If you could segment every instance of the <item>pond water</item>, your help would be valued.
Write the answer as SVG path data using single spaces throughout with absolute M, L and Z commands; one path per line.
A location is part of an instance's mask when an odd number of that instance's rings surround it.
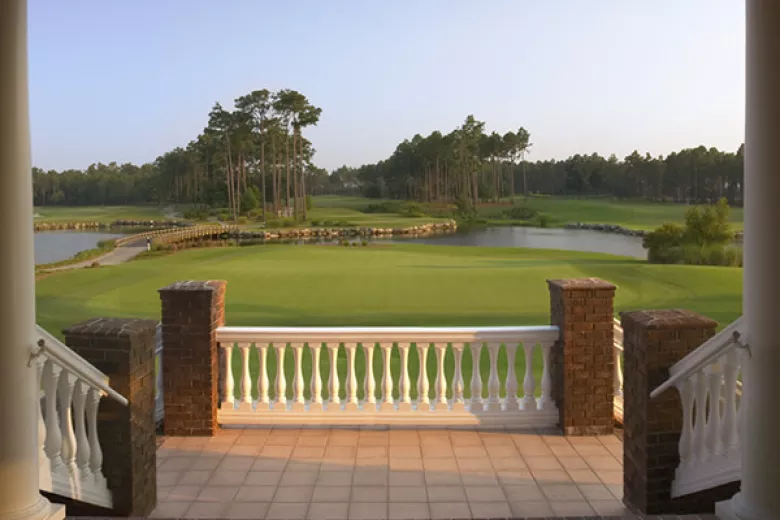
M 119 234 L 115 234 L 99 232 L 65 231 L 35 232 L 34 243 L 35 264 L 46 264 L 63 260 L 70 258 L 79 252 L 96 247 L 99 241 L 123 236 Z
M 632 257 L 645 260 L 647 256 L 646 250 L 642 247 L 642 238 L 588 230 L 521 227 L 493 227 L 488 228 L 461 230 L 454 234 L 404 239 L 395 237 L 393 241 L 418 243 L 434 245 L 450 245 L 496 247 L 513 247 L 537 249 L 553 249 L 602 253 Z

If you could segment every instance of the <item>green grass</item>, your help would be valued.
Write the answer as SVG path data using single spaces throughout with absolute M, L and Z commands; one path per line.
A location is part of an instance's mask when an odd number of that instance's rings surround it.
M 39 206 L 34 208 L 35 213 L 40 216 L 35 218 L 35 222 L 70 221 L 92 221 L 110 223 L 116 220 L 160 220 L 165 218 L 162 208 L 155 206 L 81 206 L 77 207 L 59 206 Z
M 545 325 L 549 323 L 549 297 L 546 278 L 599 277 L 617 284 L 616 311 L 652 308 L 688 308 L 727 324 L 741 314 L 742 269 L 731 268 L 647 264 L 639 260 L 605 255 L 563 251 L 409 245 L 403 244 L 348 249 L 335 246 L 293 246 L 275 245 L 222 249 L 191 250 L 164 257 L 98 269 L 63 272 L 40 280 L 37 285 L 38 323 L 57 335 L 65 327 L 94 316 L 142 317 L 159 319 L 161 309 L 157 289 L 177 280 L 227 279 L 226 320 L 228 325 L 283 326 L 429 326 Z M 412 380 L 416 382 L 418 362 L 415 351 L 410 356 Z M 464 355 L 464 372 L 467 382 L 472 369 L 470 355 Z M 362 388 L 363 349 L 358 353 L 358 379 Z M 481 362 L 483 381 L 487 383 L 487 354 L 484 350 Z M 292 355 L 288 348 L 285 372 L 292 374 Z M 525 366 L 521 355 L 517 357 L 516 370 L 522 375 Z M 380 350 L 375 351 L 376 374 L 379 374 Z M 306 382 L 311 372 L 305 351 Z M 398 352 L 393 356 L 393 370 L 398 371 Z M 451 352 L 447 355 L 448 374 L 452 372 Z M 502 348 L 501 374 L 507 369 Z M 534 365 L 537 376 L 540 368 L 538 353 Z M 269 366 L 276 367 L 273 355 L 269 353 Z M 258 361 L 252 353 L 253 371 Z M 339 372 L 344 375 L 346 367 L 340 364 Z M 234 367 L 241 356 L 236 351 Z M 327 356 L 323 353 L 323 364 L 327 367 Z M 431 357 L 429 367 L 436 367 Z
M 614 224 L 633 229 L 653 229 L 666 222 L 675 222 L 682 223 L 687 206 L 683 204 L 661 203 L 656 203 L 644 201 L 621 201 L 609 198 L 587 199 L 571 199 L 552 197 L 529 197 L 526 204 L 530 207 L 544 213 L 549 213 L 556 222 L 566 223 L 577 222 Z M 735 231 L 743 229 L 743 208 L 731 208 L 730 219 L 732 227 Z M 518 197 L 518 203 L 522 203 L 522 197 Z

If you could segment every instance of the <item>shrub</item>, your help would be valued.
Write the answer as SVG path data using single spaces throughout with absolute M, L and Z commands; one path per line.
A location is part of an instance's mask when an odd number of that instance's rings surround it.
M 643 240 L 643 247 L 648 250 L 648 258 L 651 263 L 678 263 L 684 260 L 684 255 L 680 248 L 683 246 L 686 233 L 685 228 L 675 223 L 666 223 L 646 235 Z
M 95 261 L 90 264 L 91 269 L 92 268 L 95 268 L 100 267 L 100 263 L 96 261 Z
M 350 246 L 350 242 L 347 240 L 343 239 L 341 242 L 341 245 L 345 247 L 349 247 Z
M 722 244 L 728 241 L 732 236 L 729 227 L 728 218 L 730 209 L 725 197 L 716 204 L 702 207 L 693 206 L 686 211 L 685 222 L 685 242 L 697 244 L 702 246 L 712 244 Z
M 259 207 L 259 200 L 260 196 L 259 191 L 255 186 L 251 186 L 242 194 L 240 202 L 240 209 L 241 213 L 247 213 Z
M 521 220 L 528 220 L 533 218 L 537 216 L 538 212 L 532 209 L 525 206 L 515 206 L 503 212 L 506 218 Z
M 550 226 L 552 222 L 552 216 L 546 213 L 538 213 L 535 217 L 534 222 L 537 227 L 542 228 L 546 228 Z
M 362 211 L 365 213 L 400 213 L 402 206 L 402 201 L 385 201 L 380 203 L 375 203 L 367 205 Z
M 367 247 L 368 245 L 368 241 L 366 240 L 362 240 L 361 244 L 363 247 Z
M 317 219 L 312 219 L 311 222 L 311 226 L 316 227 L 320 226 L 321 225 L 321 221 Z
M 240 216 L 239 218 L 238 216 L 237 223 L 240 224 L 247 224 L 248 220 L 249 219 L 245 216 Z
M 398 211 L 399 215 L 410 217 L 424 217 L 425 215 L 421 204 L 413 201 L 408 201 L 403 203 L 402 203 Z

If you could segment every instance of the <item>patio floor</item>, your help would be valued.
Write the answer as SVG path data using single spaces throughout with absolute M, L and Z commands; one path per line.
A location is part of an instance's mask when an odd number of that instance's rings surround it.
M 152 515 L 157 518 L 360 519 L 415 519 L 615 517 L 634 518 L 622 506 L 622 443 L 618 437 L 565 437 L 531 431 L 475 431 L 440 429 L 388 430 L 366 429 L 270 429 L 223 430 L 216 438 L 164 438 L 158 452 L 158 507 Z

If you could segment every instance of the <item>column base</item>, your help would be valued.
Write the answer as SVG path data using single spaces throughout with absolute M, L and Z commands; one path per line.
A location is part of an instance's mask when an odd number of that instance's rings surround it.
M 715 515 L 721 520 L 762 520 L 770 518 L 778 518 L 777 514 L 757 512 L 744 505 L 742 500 L 741 493 L 737 493 L 732 499 L 716 503 L 715 510 Z
M 19 511 L 8 514 L 0 514 L 0 520 L 64 520 L 66 511 L 64 505 L 51 503 L 43 496 L 39 494 L 39 499 L 33 506 L 22 511 Z

